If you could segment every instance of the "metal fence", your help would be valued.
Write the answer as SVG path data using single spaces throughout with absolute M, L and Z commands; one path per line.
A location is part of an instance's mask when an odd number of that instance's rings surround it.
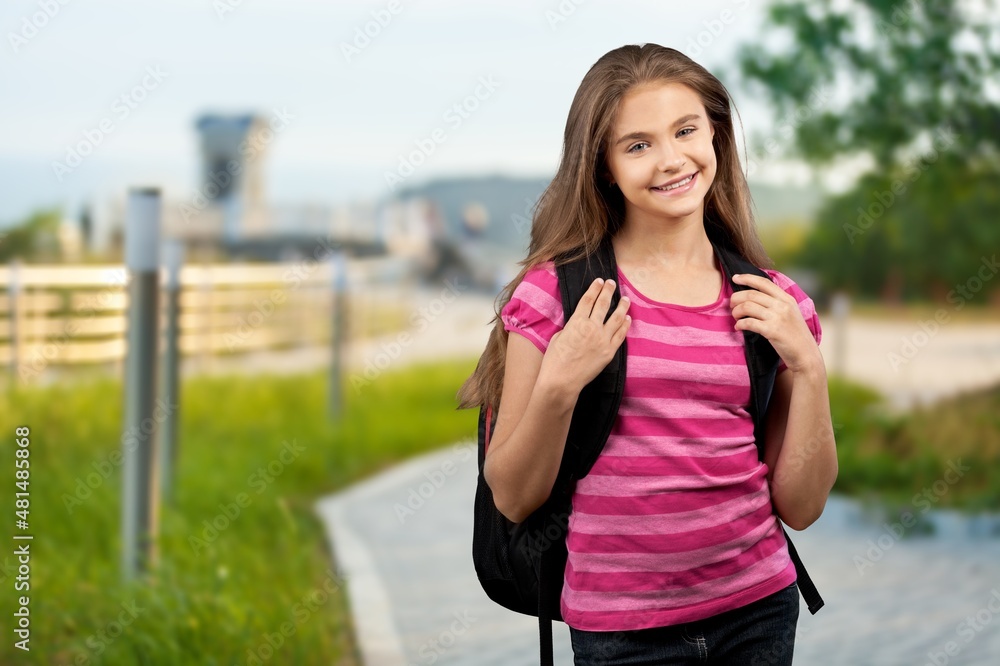
M 299 262 L 184 265 L 179 272 L 177 343 L 180 355 L 208 360 L 215 355 L 329 344 L 332 334 L 336 295 L 332 263 L 303 260 Z M 19 265 L 0 266 L 0 363 L 26 378 L 48 366 L 121 363 L 126 351 L 127 274 L 124 265 Z M 346 301 L 343 315 L 346 338 L 355 340 L 391 333 L 406 327 L 406 266 L 392 258 L 359 258 L 346 261 Z M 167 268 L 161 269 L 161 284 L 165 284 Z

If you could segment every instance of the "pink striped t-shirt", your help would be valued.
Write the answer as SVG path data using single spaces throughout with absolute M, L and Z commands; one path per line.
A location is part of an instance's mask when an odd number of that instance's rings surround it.
M 576 629 L 594 631 L 636 630 L 694 621 L 749 604 L 794 583 L 796 573 L 771 503 L 766 465 L 759 461 L 749 411 L 750 388 L 742 331 L 738 331 L 728 303 L 733 290 L 727 279 L 714 303 L 695 307 L 655 302 L 639 292 L 618 269 L 620 292 L 630 298 L 631 326 L 627 335 L 627 373 L 621 405 L 609 439 L 590 473 L 576 484 L 568 526 L 568 558 L 560 607 L 565 622 Z M 565 325 L 554 265 L 550 260 L 530 269 L 500 313 L 506 330 L 523 335 L 544 353 L 553 335 Z M 776 270 L 765 270 L 775 283 L 794 297 L 818 345 L 822 329 L 812 300 L 789 278 Z

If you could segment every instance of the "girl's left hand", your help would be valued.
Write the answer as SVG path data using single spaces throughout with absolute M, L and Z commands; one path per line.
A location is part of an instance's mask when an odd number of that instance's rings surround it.
M 800 371 L 817 363 L 822 367 L 823 361 L 819 348 L 794 298 L 769 279 L 751 274 L 739 274 L 732 277 L 734 282 L 751 288 L 734 292 L 730 300 L 733 317 L 737 320 L 735 326 L 736 330 L 749 330 L 759 333 L 769 340 L 775 350 L 791 371 Z

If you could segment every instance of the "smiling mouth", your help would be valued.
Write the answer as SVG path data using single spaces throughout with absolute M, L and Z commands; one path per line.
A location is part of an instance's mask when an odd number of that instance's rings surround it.
M 670 191 L 681 188 L 689 184 L 694 179 L 698 172 L 696 172 L 680 180 L 674 182 L 670 184 L 666 184 L 661 186 L 656 186 L 649 188 L 658 191 Z

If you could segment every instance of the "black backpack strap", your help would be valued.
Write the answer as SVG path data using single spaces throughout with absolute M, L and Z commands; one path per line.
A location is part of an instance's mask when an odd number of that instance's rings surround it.
M 552 651 L 552 620 L 548 620 L 542 617 L 538 618 L 538 663 L 542 666 L 554 666 L 555 658 Z
M 540 666 L 554 666 L 553 638 L 552 637 L 552 620 L 539 617 L 538 620 L 539 624 Z
M 760 461 L 764 459 L 764 453 L 767 409 L 774 384 L 779 357 L 768 340 L 758 333 L 746 330 L 744 336 L 747 352 L 748 368 L 752 379 L 753 393 L 751 397 L 750 410 L 755 425 L 754 432 Z M 731 282 L 732 275 L 738 273 L 749 273 L 770 279 L 764 272 L 741 256 L 721 228 L 706 221 L 706 231 L 715 248 L 735 292 L 751 287 Z M 785 537 L 790 557 L 796 569 L 799 590 L 812 615 L 824 606 L 824 602 L 801 560 L 780 519 L 779 524 Z
M 557 481 L 558 485 L 563 478 L 568 484 L 586 475 L 596 461 L 614 425 L 624 389 L 627 349 L 627 340 L 623 342 L 604 370 L 582 390 L 573 415 L 567 440 L 567 447 Z M 563 264 L 556 262 L 565 320 L 574 313 L 583 294 L 598 277 L 615 280 L 616 284 L 605 322 L 618 305 L 621 295 L 616 262 L 610 236 L 605 236 L 596 252 Z
M 546 609 L 544 591 L 548 578 L 546 570 L 546 558 L 542 557 L 538 573 L 538 607 L 539 647 L 540 651 L 539 660 L 540 666 L 554 666 L 553 642 L 552 637 L 552 621 Z
M 790 556 L 797 572 L 797 584 L 801 594 L 806 603 L 811 614 L 815 614 L 825 604 L 816 587 L 801 561 L 801 560 L 790 538 L 789 538 L 782 524 L 782 530 L 785 534 L 787 544 Z
M 552 620 L 548 615 L 544 607 L 542 591 L 545 589 L 543 581 L 547 580 L 543 565 L 539 573 L 539 605 L 538 609 L 539 645 L 540 652 L 539 661 L 540 666 L 554 666 L 554 660 L 552 630 Z
M 559 513 L 571 511 L 570 498 L 576 480 L 589 472 L 604 446 L 615 421 L 624 388 L 626 347 L 624 341 L 615 356 L 602 372 L 581 391 L 574 411 L 563 457 L 550 499 L 544 508 Z M 567 553 L 564 540 L 557 537 L 541 556 L 538 573 L 538 613 L 540 666 L 554 666 L 552 627 L 553 620 L 561 620 L 559 605 Z M 586 254 L 570 262 L 565 254 L 557 258 L 556 267 L 565 321 L 574 313 L 583 294 L 597 277 L 617 280 L 617 268 L 609 236 L 594 254 Z M 620 300 L 620 289 L 616 286 L 609 313 L 614 310 Z M 564 531 L 565 522 L 558 525 Z

